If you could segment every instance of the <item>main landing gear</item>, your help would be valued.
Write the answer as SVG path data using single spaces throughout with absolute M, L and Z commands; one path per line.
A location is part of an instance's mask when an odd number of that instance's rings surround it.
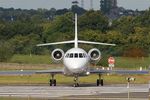
M 104 85 L 103 81 L 102 76 L 103 75 L 99 74 L 99 79 L 97 79 L 97 86 L 103 86 Z
M 56 86 L 56 79 L 54 79 L 54 74 L 51 74 L 51 78 L 49 82 L 49 85 L 52 86 Z
M 72 86 L 76 87 L 79 87 L 78 78 L 78 76 L 75 76 L 74 79 L 74 85 Z

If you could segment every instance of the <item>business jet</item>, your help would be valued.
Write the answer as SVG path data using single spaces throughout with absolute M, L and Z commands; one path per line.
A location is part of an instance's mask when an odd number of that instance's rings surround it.
M 82 40 L 78 40 L 77 25 L 77 14 L 75 14 L 75 36 L 74 40 L 68 41 L 57 42 L 51 43 L 39 44 L 36 46 L 47 46 L 65 44 L 74 44 L 74 47 L 70 49 L 66 52 L 65 51 L 65 54 L 63 50 L 58 48 L 52 51 L 51 55 L 54 60 L 55 61 L 59 62 L 62 61 L 64 66 L 63 70 L 50 70 L 32 71 L 12 71 L 8 72 L 4 71 L 1 71 L 0 74 L 31 74 L 35 73 L 40 74 L 46 73 L 51 75 L 51 78 L 49 82 L 50 84 L 50 86 L 56 86 L 56 79 L 53 77 L 57 74 L 62 74 L 66 76 L 70 76 L 74 77 L 74 87 L 78 87 L 79 85 L 79 83 L 78 78 L 82 76 L 87 76 L 91 74 L 97 74 L 99 78 L 96 81 L 97 86 L 103 86 L 103 80 L 101 76 L 102 74 L 109 73 L 127 74 L 146 74 L 149 72 L 145 70 L 140 71 L 136 70 L 105 70 L 99 69 L 91 70 L 89 66 L 89 63 L 95 61 L 95 62 L 100 60 L 101 58 L 101 51 L 96 48 L 91 49 L 88 53 L 83 49 L 78 47 L 79 42 L 80 43 L 87 44 L 100 45 L 115 46 L 115 44 L 104 43 L 98 42 L 86 41 Z

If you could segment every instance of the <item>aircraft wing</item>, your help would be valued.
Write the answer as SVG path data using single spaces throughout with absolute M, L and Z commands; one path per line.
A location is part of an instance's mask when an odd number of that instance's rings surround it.
M 113 72 L 117 74 L 149 74 L 149 71 L 147 70 L 140 70 L 142 71 L 138 70 L 114 70 Z
M 90 70 L 90 73 L 93 74 L 104 74 L 111 73 L 111 71 L 109 70 L 92 70 L 94 69 Z
M 25 70 L 27 71 L 19 70 L 15 70 L 11 71 L 0 71 L 0 75 L 28 75 L 35 74 L 35 71 L 31 70 Z
M 63 72 L 63 70 L 59 69 L 61 70 L 57 69 L 59 70 L 19 70 L 13 71 L 15 70 L 11 71 L 0 71 L 0 75 L 26 75 L 39 74 L 62 74 Z
M 141 70 L 143 71 L 137 70 L 90 70 L 90 73 L 93 74 L 103 74 L 107 73 L 118 74 L 149 74 L 149 71 L 147 70 Z
M 64 71 L 62 69 L 58 70 L 59 69 L 55 70 L 46 70 L 36 71 L 36 74 L 63 74 Z

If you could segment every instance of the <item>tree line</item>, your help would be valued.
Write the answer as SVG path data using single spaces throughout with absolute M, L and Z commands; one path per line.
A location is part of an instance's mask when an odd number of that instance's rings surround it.
M 124 16 L 118 19 L 111 21 L 100 11 L 85 11 L 84 9 L 73 6 L 72 9 L 57 10 L 53 8 L 49 10 L 46 9 L 30 10 L 13 9 L 13 8 L 8 9 L 0 8 L 0 61 L 6 61 L 14 54 L 48 54 L 52 50 L 57 47 L 67 50 L 69 48 L 74 47 L 71 45 L 62 45 L 46 47 L 36 47 L 36 44 L 42 43 L 62 41 L 66 40 L 70 40 L 74 39 L 74 12 L 79 12 L 78 19 L 78 27 L 79 39 L 82 39 L 92 41 L 103 42 L 114 43 L 118 45 L 114 47 L 106 46 L 101 46 L 97 45 L 96 47 L 100 49 L 103 53 L 112 55 L 117 56 L 124 56 L 139 57 L 148 56 L 150 52 L 150 10 L 144 11 L 143 15 L 135 16 Z M 95 45 L 84 45 L 82 44 L 79 46 L 84 48 L 88 51 L 91 48 L 95 47 Z

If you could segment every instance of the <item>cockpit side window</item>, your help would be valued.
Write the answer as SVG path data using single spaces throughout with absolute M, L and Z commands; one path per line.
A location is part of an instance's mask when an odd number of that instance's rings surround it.
M 70 53 L 70 58 L 73 58 L 73 53 Z
M 85 54 L 83 52 L 83 58 L 85 58 Z
M 69 56 L 69 54 L 67 54 L 66 57 L 67 59 Z
M 85 59 L 87 56 L 84 52 Z
M 79 58 L 83 58 L 83 54 L 81 53 L 79 53 Z

